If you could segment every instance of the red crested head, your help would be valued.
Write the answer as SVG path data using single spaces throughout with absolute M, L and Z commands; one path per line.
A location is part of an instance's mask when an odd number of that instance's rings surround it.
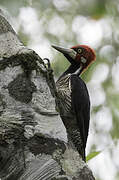
M 83 66 L 83 70 L 89 66 L 94 60 L 95 62 L 96 57 L 95 53 L 93 49 L 86 45 L 76 45 L 78 46 L 74 46 L 70 49 L 72 49 L 77 52 L 76 57 L 74 60 L 77 62 L 81 63 Z
M 82 73 L 94 60 L 95 62 L 96 57 L 95 53 L 93 49 L 86 45 L 80 45 L 74 46 L 68 49 L 61 47 L 55 46 L 53 45 L 52 47 L 64 54 L 64 55 L 72 65 L 77 67 L 77 70 L 80 66 L 80 73 Z

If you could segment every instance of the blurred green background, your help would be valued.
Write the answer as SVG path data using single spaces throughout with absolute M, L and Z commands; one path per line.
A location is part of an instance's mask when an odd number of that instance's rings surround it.
M 8 12 L 8 19 L 18 34 L 23 43 L 37 52 L 42 58 L 46 57 L 51 60 L 55 75 L 56 78 L 65 70 L 68 65 L 68 63 L 62 55 L 51 48 L 51 43 L 65 47 L 70 47 L 79 44 L 86 44 L 95 49 L 97 58 L 95 64 L 94 62 L 82 76 L 88 87 L 92 105 L 91 114 L 90 130 L 87 147 L 87 154 L 93 151 L 101 151 L 101 153 L 93 159 L 88 162 L 88 163 L 94 174 L 97 180 L 119 180 L 119 104 L 119 0 L 18 0 L 0 0 L 0 7 Z M 13 16 L 9 19 L 9 14 Z

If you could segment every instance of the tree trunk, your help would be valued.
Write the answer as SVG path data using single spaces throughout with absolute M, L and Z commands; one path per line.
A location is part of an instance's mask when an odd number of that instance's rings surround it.
M 6 19 L 1 9 L 0 12 L 0 90 L 1 88 L 0 95 L 0 180 L 56 180 L 60 179 L 64 180 L 68 179 L 77 180 L 94 180 L 92 173 L 86 164 L 81 158 L 78 153 L 72 145 L 67 144 L 67 135 L 61 119 L 55 108 L 55 101 L 57 101 L 57 96 L 52 71 L 45 65 L 43 61 L 33 50 L 29 49 L 22 44 L 11 26 Z

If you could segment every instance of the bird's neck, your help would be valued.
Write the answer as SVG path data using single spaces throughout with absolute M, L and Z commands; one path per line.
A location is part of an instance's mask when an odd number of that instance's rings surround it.
M 70 65 L 66 71 L 62 74 L 61 75 L 58 80 L 62 78 L 63 77 L 68 74 L 72 74 L 76 72 L 79 67 L 76 65 Z

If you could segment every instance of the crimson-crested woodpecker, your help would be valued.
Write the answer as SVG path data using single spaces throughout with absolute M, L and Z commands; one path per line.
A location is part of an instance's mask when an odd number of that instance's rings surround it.
M 55 46 L 53 45 L 52 47 L 61 52 L 67 59 L 71 64 L 68 68 L 59 78 L 56 83 L 56 87 L 61 107 L 60 114 L 67 131 L 68 136 L 68 140 L 70 140 L 78 151 L 84 161 L 85 161 L 85 151 L 88 134 L 89 129 L 90 113 L 90 101 L 88 91 L 85 82 L 79 77 L 81 73 L 83 73 L 86 68 L 95 60 L 95 54 L 93 49 L 86 45 L 78 45 L 68 49 L 61 47 Z

